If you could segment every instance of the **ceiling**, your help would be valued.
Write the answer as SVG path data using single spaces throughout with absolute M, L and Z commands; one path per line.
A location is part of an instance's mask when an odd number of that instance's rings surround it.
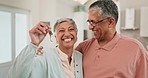
M 84 4 L 88 1 L 90 0 L 74 0 L 80 2 L 82 4 Z

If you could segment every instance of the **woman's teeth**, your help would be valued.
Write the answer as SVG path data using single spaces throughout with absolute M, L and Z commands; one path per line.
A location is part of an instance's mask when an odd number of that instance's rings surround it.
M 64 39 L 65 42 L 67 42 L 71 41 L 71 39 Z

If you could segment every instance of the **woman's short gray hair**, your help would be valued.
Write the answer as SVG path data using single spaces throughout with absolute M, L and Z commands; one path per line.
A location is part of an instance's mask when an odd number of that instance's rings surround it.
M 54 31 L 55 33 L 60 24 L 64 22 L 68 22 L 74 25 L 74 27 L 77 33 L 77 30 L 78 32 L 77 27 L 74 20 L 70 18 L 62 18 L 58 20 L 57 20 L 54 26 Z

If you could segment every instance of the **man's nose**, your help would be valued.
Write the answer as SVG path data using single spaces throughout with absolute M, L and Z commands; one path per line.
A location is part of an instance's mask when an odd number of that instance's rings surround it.
M 93 25 L 89 25 L 89 29 L 91 30 L 95 27 Z

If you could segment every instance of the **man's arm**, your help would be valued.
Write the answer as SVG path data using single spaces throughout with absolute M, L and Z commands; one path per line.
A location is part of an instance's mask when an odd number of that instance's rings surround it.
M 142 52 L 142 53 L 137 61 L 136 68 L 135 78 L 148 78 L 148 54 L 146 52 Z

